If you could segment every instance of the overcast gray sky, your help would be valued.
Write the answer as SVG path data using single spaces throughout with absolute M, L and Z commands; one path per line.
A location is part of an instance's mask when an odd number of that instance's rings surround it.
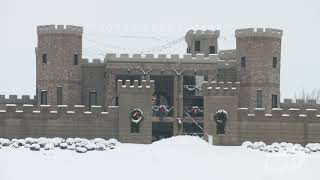
M 77 0 L 57 0 L 53 1 L 45 0 L 0 0 L 0 52 L 1 56 L 0 61 L 0 94 L 26 94 L 33 95 L 35 91 L 35 53 L 34 49 L 37 41 L 36 26 L 47 24 L 68 24 L 84 26 L 84 56 L 91 58 L 97 57 L 101 59 L 106 52 L 125 53 L 149 52 L 174 53 L 185 53 L 185 42 L 169 43 L 170 46 L 161 47 L 171 41 L 180 39 L 189 29 L 221 29 L 221 35 L 219 41 L 220 49 L 235 48 L 234 30 L 238 28 L 253 27 L 266 27 L 279 28 L 284 30 L 282 45 L 281 92 L 282 97 L 292 97 L 295 92 L 303 88 L 307 90 L 320 89 L 319 51 L 320 33 L 320 2 L 316 0 L 306 0 L 302 1 L 290 0 L 266 0 L 262 1 L 256 0 L 223 0 L 218 1 L 212 0 L 126 0 L 106 0 L 102 1 L 96 0 L 85 1 Z

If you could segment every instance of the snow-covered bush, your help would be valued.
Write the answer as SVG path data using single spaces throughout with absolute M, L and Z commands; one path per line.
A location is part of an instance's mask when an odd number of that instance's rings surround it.
M 68 145 L 67 149 L 70 150 L 75 150 L 75 146 L 76 148 L 75 144 L 71 144 L 73 145 Z
M 241 146 L 244 148 L 251 148 L 253 145 L 253 143 L 249 141 L 244 141 L 246 142 L 243 142 Z
M 86 144 L 85 145 L 84 147 L 89 151 L 95 150 L 96 149 L 96 145 L 93 143 L 90 142 Z
M 54 145 L 52 142 L 48 142 L 44 147 L 45 150 L 50 150 L 54 149 L 55 146 Z
M 106 150 L 106 148 L 105 144 L 101 143 L 97 143 L 99 144 L 96 144 L 96 150 L 98 151 L 102 151 Z
M 67 143 L 61 143 L 60 145 L 60 149 L 67 149 L 68 145 Z
M 40 149 L 40 145 L 35 143 L 36 144 L 32 144 L 30 147 L 30 150 L 35 151 L 39 151 Z
M 3 146 L 10 146 L 11 142 L 9 139 L 5 139 L 1 138 L 0 140 L 0 144 Z
M 81 153 L 86 153 L 87 151 L 87 149 L 83 147 L 76 147 L 75 150 L 76 152 Z

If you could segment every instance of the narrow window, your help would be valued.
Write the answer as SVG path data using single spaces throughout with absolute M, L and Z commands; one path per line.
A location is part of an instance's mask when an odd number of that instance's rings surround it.
M 187 49 L 187 53 L 191 53 L 191 50 L 189 46 Z
M 139 133 L 140 131 L 140 123 L 136 123 L 131 121 L 131 133 Z
M 63 97 L 62 92 L 62 87 L 57 87 L 57 105 L 62 105 L 62 95 Z
M 74 54 L 74 65 L 78 65 L 78 54 Z
M 210 46 L 209 49 L 209 54 L 215 54 L 216 53 L 215 46 Z
M 278 96 L 276 95 L 272 95 L 272 108 L 277 108 L 278 106 Z
M 245 57 L 241 57 L 241 67 L 244 68 L 246 67 L 246 58 Z
M 257 90 L 257 108 L 262 108 L 262 90 Z
M 47 91 L 43 90 L 42 92 L 41 90 L 41 103 L 39 104 L 43 105 L 47 105 Z
M 89 93 L 89 111 L 91 108 L 91 106 L 96 105 L 97 105 L 97 93 L 94 91 L 90 92 Z
M 42 62 L 43 64 L 47 64 L 47 54 L 42 54 Z
M 273 68 L 276 68 L 277 66 L 277 57 L 273 57 Z
M 214 117 L 216 124 L 216 133 L 217 135 L 221 135 L 225 134 L 226 123 L 228 118 L 228 113 L 224 110 L 221 110 L 217 111 Z
M 200 41 L 195 41 L 195 51 L 200 51 Z

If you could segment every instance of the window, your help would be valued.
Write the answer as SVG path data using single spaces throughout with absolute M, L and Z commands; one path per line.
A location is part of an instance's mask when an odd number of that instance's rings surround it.
M 200 41 L 195 41 L 195 51 L 200 51 Z
M 47 105 L 47 91 L 43 90 L 42 92 L 41 90 L 41 100 L 40 104 L 43 105 Z
M 62 87 L 57 87 L 57 105 L 62 105 Z
M 228 113 L 224 110 L 218 110 L 215 115 L 214 117 L 216 124 L 216 133 L 217 135 L 221 135 L 225 134 L 226 122 L 228 118 Z
M 215 46 L 210 46 L 209 49 L 209 54 L 215 54 L 216 53 Z
M 47 54 L 42 54 L 42 62 L 43 64 L 47 64 Z
M 277 57 L 273 57 L 273 68 L 276 68 L 277 66 Z
M 74 54 L 74 65 L 78 65 L 78 54 Z
M 246 58 L 245 57 L 241 57 L 241 67 L 244 68 L 246 67 Z
M 191 53 L 190 48 L 189 46 L 187 49 L 187 53 Z
M 276 95 L 272 95 L 272 108 L 277 108 L 278 106 L 278 96 Z
M 91 106 L 96 105 L 97 105 L 97 93 L 94 91 L 90 92 L 89 93 L 89 111 L 91 108 Z
M 257 93 L 257 108 L 262 108 L 262 90 L 258 90 Z
M 140 123 L 136 123 L 131 121 L 131 133 L 139 133 L 140 131 Z

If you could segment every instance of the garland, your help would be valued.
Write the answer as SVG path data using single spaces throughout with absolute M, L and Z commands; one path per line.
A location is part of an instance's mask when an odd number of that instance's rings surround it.
M 184 85 L 184 88 L 188 90 L 188 91 L 201 90 L 201 87 L 197 85 Z
M 171 107 L 163 105 L 158 105 L 160 106 L 152 106 L 152 111 L 157 112 L 169 112 L 173 110 L 173 107 Z
M 137 123 L 139 123 L 142 119 L 143 121 L 144 114 L 143 116 L 143 111 L 140 109 L 132 109 L 129 113 L 129 118 L 132 122 Z
M 193 106 L 190 108 L 186 108 L 188 113 L 198 114 L 199 113 L 204 111 L 202 110 L 197 106 Z
M 225 123 L 225 121 L 229 118 L 228 115 L 227 111 L 226 111 L 222 109 L 218 110 L 215 114 L 215 118 L 217 123 Z

